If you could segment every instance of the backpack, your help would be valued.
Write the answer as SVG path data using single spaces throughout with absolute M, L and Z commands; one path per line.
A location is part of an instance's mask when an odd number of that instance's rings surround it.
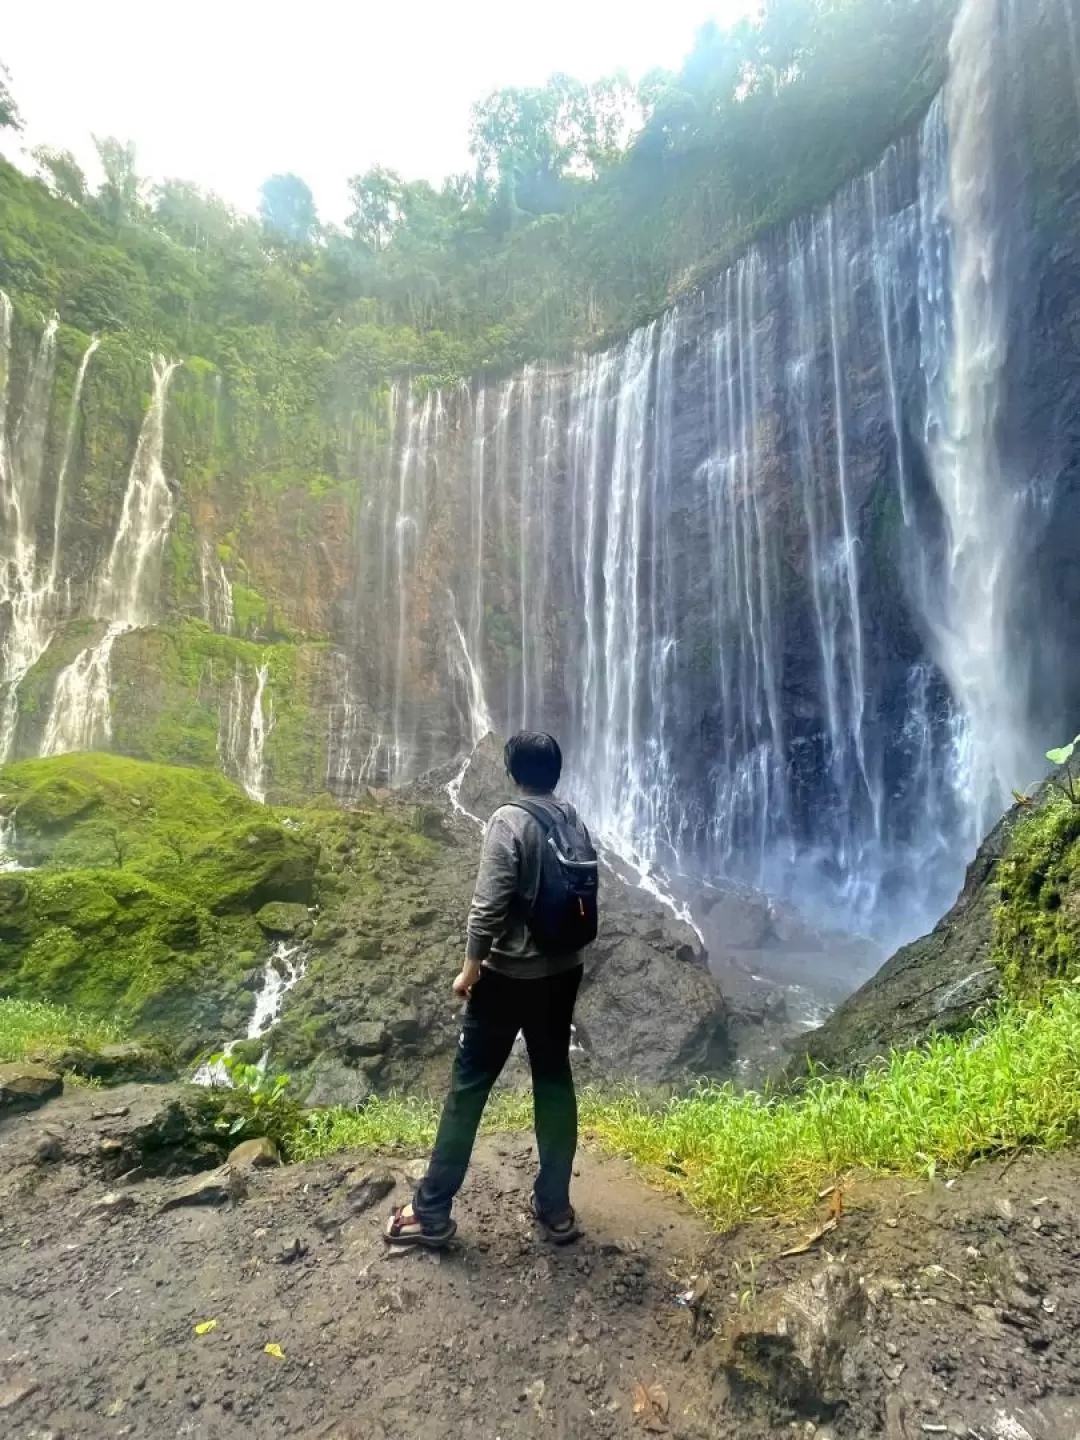
M 546 955 L 561 956 L 576 953 L 596 939 L 598 931 L 598 857 L 586 827 L 578 819 L 571 820 L 541 803 L 515 799 L 514 806 L 529 813 L 540 826 L 544 839 L 541 851 L 540 878 L 535 900 L 526 920 L 535 945 Z

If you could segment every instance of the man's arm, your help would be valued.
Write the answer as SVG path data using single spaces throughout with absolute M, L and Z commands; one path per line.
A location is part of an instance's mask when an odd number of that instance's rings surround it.
M 468 959 L 480 962 L 488 956 L 494 943 L 507 929 L 513 902 L 518 890 L 521 858 L 519 842 L 510 824 L 501 815 L 495 815 L 485 833 L 480 864 L 468 921 Z
M 479 870 L 468 920 L 466 962 L 454 985 L 455 992 L 465 994 L 479 977 L 481 963 L 490 953 L 493 943 L 508 927 L 512 905 L 518 890 L 521 858 L 520 845 L 512 827 L 497 814 L 489 824 L 485 833 Z

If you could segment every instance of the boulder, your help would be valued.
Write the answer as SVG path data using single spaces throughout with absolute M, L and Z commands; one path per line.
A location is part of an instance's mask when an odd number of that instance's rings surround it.
M 311 922 L 307 907 L 301 904 L 282 901 L 274 901 L 263 905 L 257 913 L 256 918 L 264 934 L 271 938 L 291 938 L 310 929 Z
M 132 1082 L 151 1082 L 169 1079 L 175 1072 L 175 1065 L 165 1050 L 151 1043 L 127 1042 L 104 1045 L 95 1050 L 73 1049 L 65 1052 L 54 1061 L 57 1069 L 109 1084 Z
M 38 1107 L 63 1093 L 63 1081 L 60 1074 L 45 1065 L 27 1062 L 0 1063 L 0 1115 L 8 1115 Z
M 229 1154 L 227 1164 L 237 1169 L 248 1168 L 270 1168 L 281 1164 L 281 1157 L 277 1145 L 267 1137 L 259 1137 L 246 1140 L 237 1145 Z
M 318 1057 L 308 1073 L 310 1085 L 304 1104 L 307 1109 L 341 1106 L 351 1108 L 361 1105 L 372 1094 L 372 1087 L 367 1077 L 362 1071 L 349 1067 L 334 1055 L 326 1054 Z
M 867 1308 L 867 1297 L 855 1272 L 843 1262 L 829 1262 L 812 1276 L 768 1297 L 748 1313 L 741 1313 L 725 1326 L 721 1338 L 722 1362 L 734 1389 L 764 1400 L 772 1412 L 828 1416 L 840 1401 L 846 1388 L 846 1360 L 858 1339 Z
M 159 1207 L 162 1213 L 178 1208 L 220 1205 L 227 1202 L 237 1202 L 246 1197 L 246 1183 L 239 1171 L 226 1164 L 213 1171 L 198 1174 L 173 1186 L 171 1192 Z

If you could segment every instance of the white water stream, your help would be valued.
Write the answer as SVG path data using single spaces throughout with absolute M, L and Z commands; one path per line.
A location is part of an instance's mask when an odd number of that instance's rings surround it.
M 274 1025 L 280 1016 L 285 997 L 304 975 L 308 954 L 302 944 L 277 941 L 266 962 L 260 986 L 256 992 L 253 1012 L 244 1036 L 226 1043 L 222 1051 L 223 1056 L 228 1057 L 242 1041 L 260 1039 Z M 229 1086 L 231 1082 L 224 1060 L 202 1062 L 192 1077 L 192 1084 Z M 266 1066 L 266 1052 L 259 1061 L 260 1069 Z

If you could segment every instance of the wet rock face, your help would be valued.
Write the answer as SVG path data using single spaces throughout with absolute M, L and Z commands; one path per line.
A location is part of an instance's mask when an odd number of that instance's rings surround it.
M 931 933 L 898 950 L 872 978 L 838 1008 L 821 1027 L 807 1036 L 791 1073 L 804 1073 L 806 1059 L 832 1069 L 858 1069 L 895 1048 L 905 1048 L 935 1033 L 965 1030 L 978 1010 L 1004 993 L 1034 996 L 1047 981 L 1066 979 L 1075 972 L 1075 956 L 1080 924 L 1080 813 L 1062 794 L 1066 776 L 1061 771 L 1022 805 L 1015 805 L 989 833 L 968 869 L 961 895 Z

